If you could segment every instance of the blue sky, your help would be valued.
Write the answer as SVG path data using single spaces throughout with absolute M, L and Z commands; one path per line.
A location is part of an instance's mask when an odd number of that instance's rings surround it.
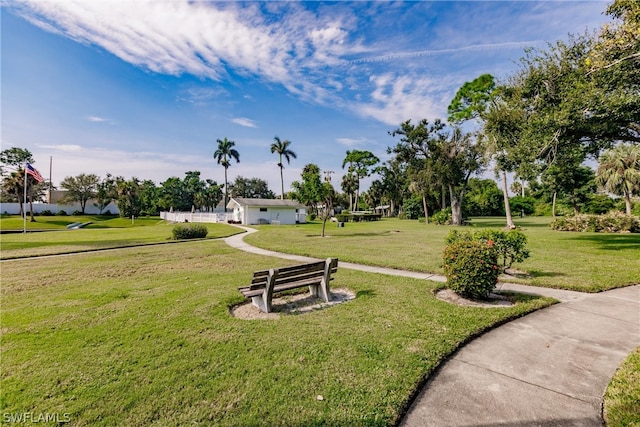
M 280 190 L 277 157 L 268 150 L 275 136 L 292 141 L 291 149 L 299 155 L 284 170 L 286 190 L 308 162 L 336 172 L 332 179 L 337 188 L 344 170 L 340 167 L 348 149 L 370 150 L 384 161 L 387 147 L 396 143 L 388 133 L 406 119 L 446 118 L 446 108 L 460 85 L 486 72 L 502 79 L 515 69 L 526 47 L 544 47 L 550 42 L 600 27 L 607 20 L 604 1 L 559 1 L 311 2 L 243 2 L 91 0 L 3 0 L 1 22 L 1 122 L 2 150 L 14 146 L 30 149 L 43 176 L 49 176 L 49 158 L 53 158 L 52 178 L 55 186 L 65 177 L 85 173 L 121 175 L 160 182 L 191 170 L 201 170 L 201 176 L 223 182 L 224 170 L 213 158 L 217 138 L 234 140 L 241 160 L 229 168 L 230 181 L 237 176 L 264 178 L 276 194 Z

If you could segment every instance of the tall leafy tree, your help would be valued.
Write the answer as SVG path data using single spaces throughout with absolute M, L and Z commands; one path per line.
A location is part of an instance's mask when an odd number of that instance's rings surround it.
M 121 175 L 115 179 L 117 192 L 118 196 L 117 201 L 120 217 L 126 218 L 139 216 L 143 209 L 141 197 L 141 182 L 138 178 L 134 177 L 129 180 L 125 180 Z
M 16 147 L 11 147 L 11 148 L 0 151 L 0 176 L 4 176 L 6 167 L 8 166 L 14 169 L 14 171 L 18 169 L 23 168 L 26 162 L 30 163 L 34 163 L 34 160 L 32 154 L 28 149 Z
M 223 166 L 225 171 L 224 193 L 225 197 L 224 196 L 225 212 L 227 208 L 228 196 L 228 182 L 227 171 L 231 164 L 231 160 L 235 160 L 237 164 L 240 160 L 239 152 L 234 147 L 236 142 L 229 140 L 225 137 L 223 140 L 217 139 L 218 146 L 213 156 L 217 161 L 217 163 Z
M 232 197 L 254 198 L 271 199 L 275 199 L 275 194 L 268 187 L 267 181 L 257 178 L 250 178 L 250 179 L 239 176 L 229 186 L 229 190 Z
M 505 107 L 499 95 L 500 91 L 497 87 L 493 76 L 489 74 L 483 74 L 472 81 L 464 83 L 458 91 L 448 108 L 449 121 L 457 124 L 471 120 L 478 120 L 484 124 L 484 130 L 489 142 L 488 149 L 492 152 L 496 165 L 496 174 L 502 174 L 504 211 L 508 228 L 515 228 L 512 218 L 507 189 L 507 172 L 513 172 L 516 167 L 516 162 L 508 151 L 511 141 L 508 129 L 496 128 L 491 121 L 496 119 L 496 114 L 503 113 L 500 109 Z
M 100 181 L 97 185 L 95 200 L 94 206 L 98 208 L 101 215 L 103 211 L 113 200 L 117 198 L 116 184 L 115 180 L 111 174 L 107 174 L 105 178 Z
M 95 198 L 97 194 L 98 186 L 100 179 L 96 174 L 84 174 L 84 173 L 74 177 L 69 176 L 64 178 L 60 185 L 60 187 L 66 191 L 61 200 L 64 203 L 69 203 L 78 202 L 81 208 L 82 215 L 85 213 L 86 203 L 91 199 Z
M 472 174 L 482 171 L 486 163 L 486 147 L 472 134 L 462 132 L 459 128 L 449 129 L 438 119 L 432 125 L 424 118 L 416 125 L 412 124 L 410 120 L 403 122 L 399 128 L 391 132 L 392 136 L 400 135 L 400 142 L 388 151 L 395 153 L 398 158 L 409 163 L 416 159 L 420 159 L 423 168 L 430 177 L 438 177 L 447 188 L 452 210 L 452 224 L 457 225 L 462 225 L 462 203 L 468 182 Z
M 320 173 L 320 168 L 315 164 L 310 163 L 304 166 L 302 173 L 302 181 L 295 181 L 291 184 L 294 191 L 295 199 L 309 208 L 310 212 L 317 213 L 317 204 L 321 202 L 323 198 L 323 185 Z
M 289 165 L 291 158 L 297 158 L 296 153 L 289 149 L 290 144 L 291 146 L 291 141 L 285 140 L 281 140 L 278 136 L 274 136 L 274 143 L 272 143 L 270 149 L 272 153 L 277 153 L 279 157 L 278 167 L 280 168 L 281 186 L 281 199 L 284 199 L 284 188 L 283 171 L 284 167 L 283 162 L 283 155 Z
M 359 199 L 359 194 L 360 180 L 370 175 L 373 167 L 379 163 L 380 159 L 371 152 L 364 150 L 348 150 L 342 165 L 343 170 L 348 163 L 349 167 L 348 170 L 355 178 L 357 182 L 355 201 L 355 208 L 357 211 Z
M 634 194 L 640 194 L 640 145 L 622 144 L 604 152 L 599 159 L 599 165 L 596 174 L 596 183 L 605 190 L 615 195 L 621 196 L 625 199 L 626 214 L 631 216 L 631 196 Z

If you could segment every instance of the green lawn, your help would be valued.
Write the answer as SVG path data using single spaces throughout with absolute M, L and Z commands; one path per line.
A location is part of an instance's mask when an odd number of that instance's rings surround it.
M 604 416 L 607 426 L 612 427 L 619 427 L 636 426 L 640 425 L 640 346 L 635 351 L 630 354 L 622 364 L 609 385 L 604 396 Z
M 170 245 L 157 245 L 75 255 L 2 261 L 2 360 L 0 401 L 2 414 L 29 412 L 68 414 L 71 426 L 152 425 L 393 425 L 425 377 L 459 345 L 489 327 L 550 303 L 549 299 L 529 297 L 510 308 L 475 308 L 454 306 L 434 298 L 435 283 L 339 269 L 332 286 L 348 288 L 356 293 L 356 300 L 304 315 L 283 315 L 277 320 L 241 320 L 230 316 L 228 307 L 243 300 L 236 287 L 249 283 L 253 271 L 290 263 L 282 260 L 239 252 L 218 241 L 201 241 Z
M 39 228 L 50 231 L 1 234 L 0 239 L 0 259 L 6 259 L 78 252 L 149 244 L 172 243 L 172 230 L 175 226 L 164 221 L 157 217 L 135 219 L 132 225 L 131 219 L 83 216 L 85 217 L 37 217 Z M 226 237 L 242 231 L 237 228 L 224 224 L 205 224 L 209 231 L 207 238 L 215 238 Z M 22 230 L 21 220 L 13 218 L 1 218 L 0 223 L 3 230 L 15 229 L 15 225 L 19 222 Z M 67 230 L 65 226 L 75 222 L 93 222 L 85 228 L 74 230 Z
M 292 226 L 256 226 L 261 231 L 246 237 L 247 242 L 263 248 L 321 258 L 336 256 L 345 261 L 418 271 L 441 273 L 441 256 L 444 246 L 444 238 L 453 227 L 420 223 L 408 220 L 386 219 L 377 222 L 359 223 L 346 223 L 344 228 L 338 228 L 335 223 L 327 223 L 327 237 L 320 238 L 321 224 L 317 222 Z M 528 238 L 531 257 L 515 267 L 530 273 L 531 277 L 526 279 L 507 278 L 511 281 L 539 286 L 562 288 L 593 292 L 640 283 L 640 234 L 574 233 L 553 231 L 547 226 L 551 218 L 539 217 L 528 217 L 514 220 Z M 473 218 L 471 226 L 504 228 L 504 218 Z

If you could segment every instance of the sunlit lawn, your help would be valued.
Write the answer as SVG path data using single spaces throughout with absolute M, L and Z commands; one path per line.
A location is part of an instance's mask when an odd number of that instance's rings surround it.
M 356 293 L 356 300 L 304 315 L 283 315 L 279 320 L 240 320 L 229 315 L 229 306 L 243 300 L 236 287 L 248 284 L 253 271 L 290 263 L 286 261 L 238 252 L 219 241 L 202 241 L 168 245 L 147 246 L 66 256 L 2 261 L 1 373 L 0 412 L 7 415 L 27 412 L 68 414 L 72 426 L 155 425 L 393 425 L 422 380 L 461 343 L 494 324 L 547 304 L 550 300 L 531 298 L 510 308 L 476 308 L 453 306 L 432 296 L 436 283 L 339 269 L 332 286 L 348 288 Z
M 260 232 L 246 237 L 246 241 L 257 246 L 269 249 L 321 258 L 335 255 L 345 261 L 426 272 L 441 272 L 441 257 L 445 237 L 453 227 L 420 223 L 408 220 L 386 219 L 377 222 L 359 223 L 346 223 L 344 228 L 338 228 L 335 223 L 327 223 L 327 237 L 320 238 L 321 224 L 317 222 L 295 226 L 257 226 Z M 540 286 L 564 288 L 587 291 L 598 291 L 640 282 L 640 234 L 576 233 L 552 231 L 548 226 L 550 218 L 540 217 L 528 217 L 514 220 L 528 237 L 531 256 L 525 262 L 513 266 L 529 273 L 531 277 L 526 279 L 506 278 L 506 280 Z M 471 222 L 472 226 L 504 228 L 504 218 L 474 218 Z
M 608 427 L 619 427 L 636 426 L 640 425 L 640 346 L 635 351 L 631 353 L 621 365 L 608 387 L 604 396 L 604 417 Z
M 175 226 L 164 221 L 157 217 L 132 219 L 96 217 L 87 216 L 79 217 L 37 217 L 39 225 L 51 231 L 2 234 L 0 238 L 0 258 L 5 259 L 77 252 L 148 244 L 167 243 L 172 243 L 172 231 Z M 224 224 L 205 224 L 209 231 L 207 238 L 214 238 L 225 237 L 242 231 L 237 228 Z M 15 227 L 16 218 L 3 218 L 0 222 L 4 231 Z M 66 225 L 76 222 L 92 222 L 93 223 L 85 228 L 74 230 L 67 230 Z

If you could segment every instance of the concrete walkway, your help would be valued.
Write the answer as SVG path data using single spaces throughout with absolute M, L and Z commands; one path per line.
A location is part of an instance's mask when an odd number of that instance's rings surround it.
M 640 285 L 594 294 L 510 284 L 499 284 L 499 289 L 550 296 L 560 300 L 560 304 L 538 311 L 494 329 L 465 345 L 440 366 L 417 397 L 400 425 L 405 427 L 428 426 L 602 426 L 601 409 L 604 391 L 619 365 L 631 351 L 640 345 Z M 224 239 L 230 246 L 253 253 L 306 262 L 314 259 L 259 249 L 244 243 L 244 233 Z M 446 280 L 441 276 L 345 263 L 340 263 L 340 267 L 371 272 L 440 281 Z M 241 227 L 250 233 L 257 230 Z

